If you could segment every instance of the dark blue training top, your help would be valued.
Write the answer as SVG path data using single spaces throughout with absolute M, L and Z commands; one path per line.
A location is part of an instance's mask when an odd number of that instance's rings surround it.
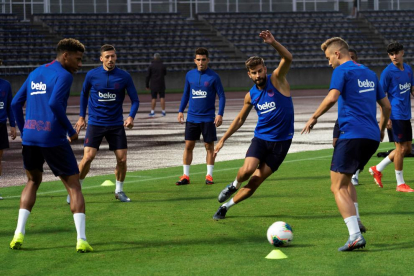
M 353 61 L 348 61 L 334 69 L 331 80 L 330 90 L 335 89 L 339 90 L 340 94 L 338 101 L 338 120 L 340 132 L 339 139 L 355 139 L 362 138 L 380 141 L 380 130 L 376 119 L 377 101 L 385 97 L 385 95 L 375 73 L 366 67 Z
M 1 124 L 5 124 L 7 123 L 7 119 L 8 117 L 9 121 L 11 127 L 15 127 L 15 119 L 13 113 L 11 109 L 12 94 L 11 87 L 10 83 L 6 80 L 0 79 L 0 122 Z
M 224 92 L 220 77 L 214 71 L 208 68 L 204 71 L 199 71 L 196 69 L 190 70 L 186 75 L 185 85 L 181 103 L 179 108 L 179 112 L 183 112 L 189 102 L 187 121 L 195 123 L 208 122 L 214 122 L 215 118 L 215 105 L 216 93 L 219 97 L 219 108 L 218 115 L 223 116 L 224 112 L 226 98 Z
M 85 118 L 86 114 L 86 109 L 89 104 L 89 118 L 88 123 L 92 125 L 103 126 L 116 126 L 123 125 L 123 112 L 122 105 L 125 98 L 125 90 L 126 90 L 131 100 L 131 109 L 129 115 L 130 117 L 135 118 L 139 105 L 139 100 L 137 92 L 132 79 L 129 73 L 116 67 L 110 71 L 106 71 L 103 66 L 90 70 L 87 74 L 84 82 L 80 100 L 80 116 Z
M 391 104 L 391 114 L 390 119 L 395 120 L 411 120 L 411 99 L 410 97 L 411 87 L 414 83 L 413 73 L 411 67 L 405 63 L 403 64 L 404 70 L 401 70 L 391 63 L 384 69 L 381 75 L 380 82 L 384 92 L 388 93 L 388 97 Z
M 294 111 L 292 99 L 291 97 L 287 97 L 280 93 L 273 85 L 271 81 L 271 75 L 267 75 L 266 85 L 263 90 L 259 90 L 255 84 L 250 91 L 251 103 L 254 107 L 258 116 L 258 121 L 254 132 L 254 136 L 263 140 L 275 142 L 289 140 L 293 138 L 294 130 Z
M 22 144 L 30 146 L 51 147 L 58 146 L 68 142 L 67 135 L 72 137 L 76 132 L 66 115 L 67 102 L 70 93 L 70 89 L 73 79 L 71 73 L 64 69 L 58 61 L 54 60 L 53 62 L 41 66 L 31 72 L 23 85 L 12 100 L 12 109 L 22 136 Z M 23 107 L 26 101 L 26 119 L 23 115 Z

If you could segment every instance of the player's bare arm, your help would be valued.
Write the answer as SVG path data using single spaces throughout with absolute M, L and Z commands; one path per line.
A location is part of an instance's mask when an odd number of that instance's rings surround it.
M 317 122 L 317 119 L 330 109 L 337 101 L 340 95 L 340 91 L 336 89 L 332 89 L 325 98 L 312 116 L 308 121 L 302 131 L 301 134 L 305 133 L 310 133 L 311 130 Z
M 381 114 L 379 126 L 381 135 L 381 142 L 383 141 L 385 130 L 387 127 L 387 122 L 390 121 L 389 119 L 391 112 L 391 106 L 389 101 L 387 97 L 385 97 L 382 99 L 377 101 L 377 102 L 380 106 Z
M 216 127 L 218 127 L 222 125 L 222 120 L 223 120 L 221 115 L 217 115 L 215 118 L 214 123 Z
M 129 116 L 124 122 L 124 127 L 127 127 L 128 129 L 132 129 L 134 125 L 134 118 L 133 118 Z
M 78 139 L 78 134 L 76 131 L 75 134 L 74 134 L 70 137 L 68 138 L 69 142 L 72 142 Z
M 16 137 L 16 128 L 14 127 L 10 127 L 10 136 L 12 139 L 13 141 Z
M 286 96 L 290 96 L 290 86 L 286 79 L 286 76 L 290 68 L 293 58 L 292 54 L 281 44 L 275 40 L 274 36 L 272 35 L 270 31 L 266 30 L 267 31 L 262 31 L 259 35 L 263 40 L 266 43 L 270 45 L 277 51 L 281 58 L 279 65 L 272 73 L 271 78 L 272 83 L 282 94 Z
M 230 126 L 226 132 L 216 145 L 214 153 L 214 156 L 218 155 L 217 154 L 224 145 L 224 142 L 243 125 L 249 114 L 252 108 L 251 102 L 250 93 L 247 93 L 244 100 L 244 104 L 241 110 L 234 120 L 233 121 Z
M 85 129 L 86 127 L 86 122 L 84 117 L 79 117 L 79 118 L 76 124 L 75 125 L 75 129 L 78 134 L 79 134 L 79 133 L 81 129 Z
M 177 119 L 179 123 L 183 124 L 184 122 L 184 115 L 181 111 L 180 113 L 179 111 Z

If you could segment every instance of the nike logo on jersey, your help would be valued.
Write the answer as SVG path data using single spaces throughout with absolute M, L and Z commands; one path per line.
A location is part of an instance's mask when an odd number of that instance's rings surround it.
M 105 93 L 103 93 L 99 91 L 98 92 L 99 97 L 98 101 L 115 101 L 116 99 L 116 95 L 114 92 L 113 94 L 109 92 Z
M 192 89 L 192 93 L 193 97 L 192 97 L 193 99 L 198 98 L 206 98 L 207 96 L 207 92 L 205 91 L 200 90 L 196 90 Z
M 259 104 L 257 104 L 257 108 L 261 111 L 263 111 L 259 114 L 264 114 L 276 109 L 276 105 L 275 102 L 265 102 L 265 103 L 261 105 Z
M 399 84 L 400 94 L 403 94 L 411 90 L 411 83 L 408 83 L 408 82 L 404 84 Z
M 46 92 L 46 88 L 47 86 L 41 82 L 39 83 L 34 83 L 32 80 L 31 85 L 32 93 L 31 91 L 30 95 L 45 94 Z
M 363 81 L 362 81 L 358 79 L 358 86 L 361 88 L 368 88 L 366 89 L 359 90 L 359 93 L 363 93 L 373 91 L 375 90 L 375 83 L 374 81 L 370 81 L 367 79 Z

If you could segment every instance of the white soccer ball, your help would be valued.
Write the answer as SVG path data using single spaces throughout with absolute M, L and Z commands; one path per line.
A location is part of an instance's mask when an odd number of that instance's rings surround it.
M 275 247 L 279 247 L 288 245 L 293 239 L 293 231 L 290 225 L 285 222 L 281 221 L 277 221 L 270 226 L 267 231 L 267 238 L 270 244 L 274 245 Z

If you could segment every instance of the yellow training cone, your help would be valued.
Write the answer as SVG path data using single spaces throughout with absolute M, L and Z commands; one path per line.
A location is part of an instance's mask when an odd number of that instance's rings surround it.
M 269 259 L 282 259 L 289 258 L 280 250 L 273 250 L 264 258 Z
M 101 185 L 102 186 L 114 186 L 115 185 L 112 181 L 108 180 L 104 181 Z

